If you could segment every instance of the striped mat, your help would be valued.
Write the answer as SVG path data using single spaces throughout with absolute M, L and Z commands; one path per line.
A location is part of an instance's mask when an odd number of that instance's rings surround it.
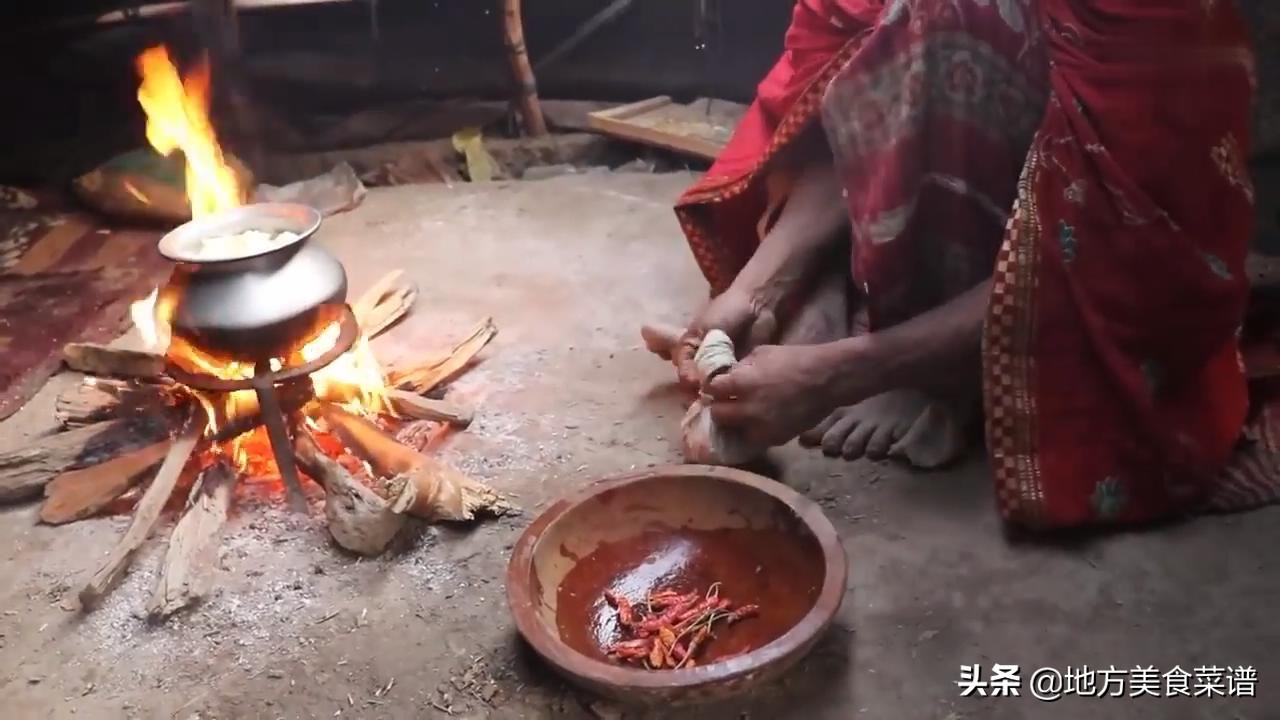
M 0 185 L 0 420 L 10 416 L 32 398 L 60 365 L 63 344 L 74 341 L 110 342 L 128 328 L 128 304 L 141 298 L 166 279 L 171 265 L 158 254 L 155 246 L 161 232 L 153 229 L 115 229 L 65 204 L 61 198 Z

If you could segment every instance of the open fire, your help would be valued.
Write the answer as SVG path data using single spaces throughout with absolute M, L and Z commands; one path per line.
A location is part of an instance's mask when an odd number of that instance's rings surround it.
M 194 220 L 244 205 L 250 194 L 226 159 L 210 119 L 210 69 L 203 59 L 183 78 L 162 45 L 144 51 L 136 61 L 141 78 L 138 99 L 147 116 L 146 137 L 154 149 L 163 155 L 181 151 L 186 163 L 186 191 Z M 226 359 L 182 337 L 175 337 L 170 329 L 176 302 L 174 296 L 163 297 L 158 289 L 131 308 L 131 318 L 148 351 L 160 353 L 187 371 L 229 380 L 251 379 L 256 371 L 253 363 Z M 348 351 L 310 375 L 316 398 L 336 403 L 357 414 L 396 414 L 387 400 L 385 375 L 364 337 L 359 337 Z M 247 389 L 219 392 L 191 389 L 208 415 L 207 436 L 219 433 L 219 418 L 233 419 L 258 409 L 254 391 Z M 314 363 L 338 343 L 341 332 L 340 322 L 334 321 L 310 338 L 302 338 L 292 358 L 270 358 L 270 368 L 276 372 L 292 364 Z M 243 468 L 247 462 L 244 447 L 266 445 L 242 435 L 225 443 L 223 449 Z M 261 426 L 245 434 L 265 432 Z
M 246 202 L 250 193 L 227 162 L 209 118 L 209 68 L 202 63 L 184 80 L 162 47 L 141 54 L 139 100 L 147 115 L 147 137 L 158 153 L 183 153 L 192 219 L 162 238 L 159 251 L 177 263 L 170 281 L 130 309 L 143 351 L 76 342 L 64 347 L 65 365 L 90 377 L 58 397 L 56 415 L 65 432 L 37 440 L 17 457 L 0 460 L 0 500 L 26 499 L 44 492 L 40 520 L 52 524 L 75 522 L 132 503 L 130 525 L 79 592 L 83 607 L 93 607 L 119 580 L 173 498 L 185 498 L 181 516 L 173 529 L 148 611 L 162 618 L 194 602 L 208 590 L 221 529 L 229 516 L 242 477 L 280 477 L 292 508 L 308 510 L 300 479 L 309 477 L 322 492 L 329 535 L 345 550 L 368 556 L 383 552 L 412 515 L 430 521 L 467 521 L 511 509 L 496 492 L 428 454 L 428 441 L 471 422 L 471 411 L 424 395 L 464 371 L 497 332 L 488 318 L 453 348 L 384 372 L 367 341 L 392 326 L 412 307 L 417 288 L 393 271 L 348 306 L 346 273 L 339 262 L 308 239 L 321 222 L 317 211 L 300 205 Z M 276 233 L 269 248 L 247 252 L 241 248 L 194 257 L 183 250 L 185 240 L 243 236 L 246 231 Z

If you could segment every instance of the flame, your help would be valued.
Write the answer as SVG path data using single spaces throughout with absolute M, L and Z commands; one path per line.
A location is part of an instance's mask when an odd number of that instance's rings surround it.
M 144 299 L 131 304 L 129 310 L 132 322 L 137 331 L 142 342 L 144 350 L 164 353 L 170 342 L 170 327 L 169 322 L 174 310 L 174 299 L 167 296 L 163 302 L 159 301 L 159 288 L 156 288 Z
M 204 58 L 183 79 L 162 45 L 145 50 L 136 60 L 141 79 L 137 98 L 147 116 L 146 137 L 151 146 L 165 157 L 180 150 L 185 160 L 186 191 L 193 219 L 243 205 L 246 195 L 233 168 L 227 163 L 210 120 L 210 67 Z M 253 365 L 217 358 L 180 337 L 171 337 L 170 322 L 175 310 L 176 293 L 161 296 L 158 289 L 130 307 L 131 319 L 148 351 L 164 353 L 190 370 L 228 379 L 249 378 L 253 373 Z M 394 413 L 387 399 L 385 376 L 363 337 L 350 350 L 311 376 L 318 397 L 364 414 Z M 207 435 L 217 434 L 220 422 L 245 415 L 258 405 L 252 389 L 225 393 L 209 393 L 190 389 L 207 414 Z M 333 322 L 287 360 L 290 365 L 316 360 L 335 345 L 340 335 L 340 326 Z M 219 449 L 243 469 L 249 462 L 248 446 L 263 439 L 248 432 Z M 281 368 L 287 359 L 272 360 L 273 369 Z
M 318 397 L 343 404 L 347 409 L 358 412 L 384 412 L 393 414 L 386 393 L 387 389 L 384 372 L 378 363 L 365 339 L 361 336 L 352 347 L 332 363 L 311 375 Z M 336 343 L 340 334 L 340 325 L 333 323 L 301 348 L 300 354 L 306 363 L 318 358 Z
M 210 71 L 207 59 L 202 59 L 185 78 L 181 79 L 164 46 L 156 46 L 145 51 L 137 58 L 137 67 L 142 79 L 138 94 L 138 100 L 147 116 L 146 137 L 151 146 L 162 155 L 167 156 L 180 149 L 186 161 L 186 188 L 193 218 L 243 205 L 244 192 L 234 171 L 225 160 L 208 115 L 210 104 Z

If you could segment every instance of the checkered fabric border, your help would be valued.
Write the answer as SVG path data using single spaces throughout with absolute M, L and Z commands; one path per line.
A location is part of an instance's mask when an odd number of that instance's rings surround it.
M 737 268 L 729 268 L 705 211 L 700 205 L 725 202 L 743 193 L 760 178 L 767 165 L 800 134 L 803 129 L 818 113 L 830 83 L 849 63 L 866 38 L 864 34 L 847 42 L 801 94 L 800 98 L 788 111 L 775 130 L 769 144 L 751 171 L 744 176 L 727 183 L 718 183 L 715 177 L 707 176 L 685 197 L 676 209 L 677 218 L 688 240 L 696 261 L 711 285 L 713 295 L 722 292 L 732 283 Z
M 1001 517 L 1027 525 L 1035 525 L 1043 507 L 1043 493 L 1035 451 L 1036 408 L 1032 392 L 1035 368 L 1030 350 L 1034 335 L 1034 325 L 1039 226 L 1032 189 L 1036 179 L 1038 154 L 1034 147 L 1028 157 L 1019 186 L 1019 192 L 994 269 L 991 294 L 983 335 L 983 367 L 987 438 Z

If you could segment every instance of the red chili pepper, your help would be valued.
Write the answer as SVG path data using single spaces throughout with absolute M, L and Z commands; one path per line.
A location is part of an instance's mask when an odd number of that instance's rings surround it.
M 667 624 L 672 625 L 677 624 L 679 618 L 692 608 L 696 606 L 701 602 L 699 594 L 693 593 L 688 595 L 681 597 L 679 601 L 664 611 L 659 618 Z
M 641 648 L 637 649 L 623 649 L 609 653 L 611 655 L 622 660 L 630 660 L 643 659 L 648 657 L 650 651 L 646 648 Z
M 623 659 L 642 659 L 647 657 L 651 651 L 654 641 L 646 639 L 634 639 L 636 640 L 621 641 L 612 645 L 609 649 L 608 653 Z
M 695 633 L 689 643 L 686 654 L 690 659 L 698 650 L 709 634 L 709 628 L 703 626 Z
M 681 594 L 677 591 L 669 588 L 654 591 L 649 594 L 650 600 L 659 600 L 666 599 L 668 600 L 681 597 Z
M 656 633 L 664 627 L 673 627 L 673 624 L 667 620 L 667 615 L 665 612 L 662 616 L 651 617 L 641 621 L 635 626 L 637 632 Z
M 647 651 L 651 643 L 646 639 L 633 639 L 629 640 L 619 641 L 612 644 L 609 648 L 609 652 L 613 652 L 621 650 L 644 649 Z
M 716 598 L 709 598 L 701 601 L 679 614 L 676 618 L 676 626 L 684 624 L 692 620 L 703 616 L 710 610 L 714 610 L 718 605 L 720 600 Z
M 630 602 L 626 597 L 610 592 L 606 591 L 604 595 L 607 602 L 613 607 L 617 609 L 618 619 L 621 624 L 628 627 L 636 623 L 636 614 Z
M 727 625 L 758 614 L 759 606 L 751 604 L 734 609 L 731 601 L 719 594 L 719 584 L 705 593 L 680 594 L 672 589 L 660 589 L 648 594 L 641 606 L 635 606 L 626 598 L 615 592 L 605 592 L 604 598 L 616 611 L 626 639 L 615 643 L 608 648 L 608 654 L 619 661 L 652 669 L 695 667 L 695 654 L 713 637 L 712 626 L 723 620 Z
M 672 650 L 672 655 L 679 661 L 683 661 L 688 653 L 687 648 L 683 641 L 677 641 Z

